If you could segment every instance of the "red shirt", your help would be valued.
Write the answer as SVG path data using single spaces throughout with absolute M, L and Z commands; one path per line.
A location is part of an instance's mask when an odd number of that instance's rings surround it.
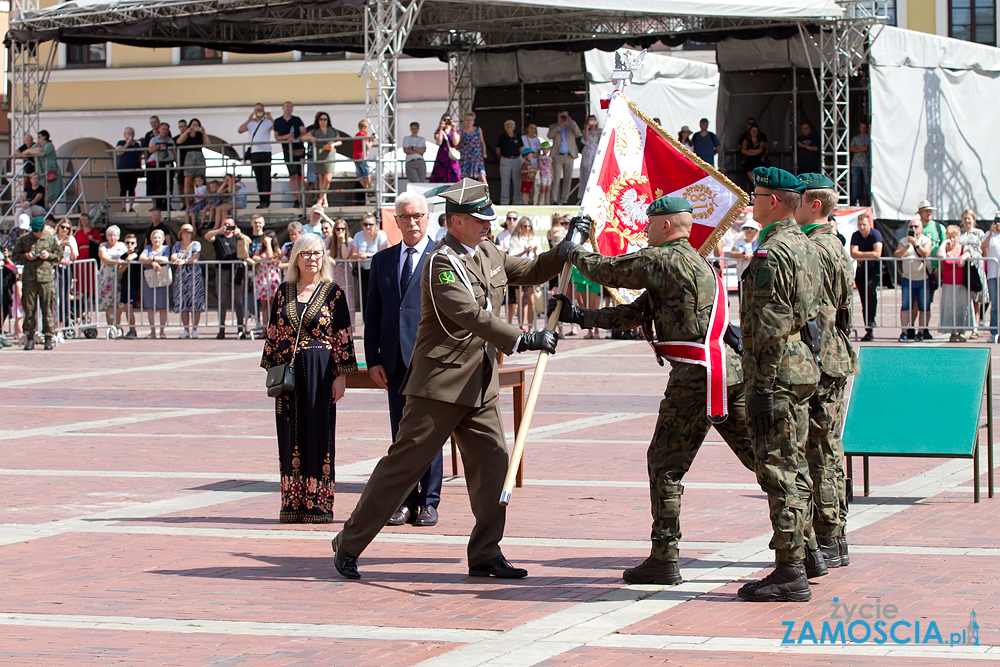
M 941 281 L 942 284 L 951 285 L 964 285 L 965 266 L 958 266 L 960 260 L 955 258 L 942 260 Z
M 361 139 L 353 142 L 353 159 L 363 159 L 366 155 L 365 141 Z M 359 131 L 354 137 L 366 138 L 369 136 L 363 131 Z
M 77 243 L 79 252 L 78 260 L 83 260 L 90 259 L 90 251 L 89 242 L 92 240 L 99 244 L 103 241 L 101 234 L 96 228 L 92 228 L 89 234 L 80 229 L 74 233 L 74 237 Z

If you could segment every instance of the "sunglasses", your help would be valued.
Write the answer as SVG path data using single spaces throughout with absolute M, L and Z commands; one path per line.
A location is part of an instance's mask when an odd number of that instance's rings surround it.
M 335 231 L 347 231 L 347 228 L 343 227 L 339 227 L 335 228 Z
M 374 227 L 374 223 L 363 223 L 362 226 L 365 227 Z

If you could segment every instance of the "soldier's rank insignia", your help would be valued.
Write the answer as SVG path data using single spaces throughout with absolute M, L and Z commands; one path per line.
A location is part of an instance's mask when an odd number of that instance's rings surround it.
M 456 278 L 454 272 L 449 270 L 439 272 L 438 277 L 440 284 L 450 284 L 455 282 Z

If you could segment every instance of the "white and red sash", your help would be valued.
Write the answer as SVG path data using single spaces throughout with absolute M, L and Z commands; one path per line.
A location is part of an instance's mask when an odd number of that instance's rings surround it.
M 709 321 L 708 331 L 704 342 L 653 342 L 652 336 L 647 333 L 647 340 L 657 355 L 679 363 L 686 363 L 704 366 L 706 370 L 707 399 L 706 403 L 707 415 L 712 423 L 722 423 L 728 415 L 726 350 L 723 339 L 729 322 L 728 301 L 722 278 L 715 270 L 711 269 L 716 279 L 716 292 Z

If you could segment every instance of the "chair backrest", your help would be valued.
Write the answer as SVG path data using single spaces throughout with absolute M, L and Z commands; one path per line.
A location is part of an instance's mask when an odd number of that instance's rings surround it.
M 847 411 L 843 441 L 845 454 L 941 456 L 945 457 L 972 457 L 987 376 L 990 366 L 990 349 L 983 347 L 948 347 L 908 346 L 904 347 L 863 347 L 859 354 L 860 373 L 855 377 Z

